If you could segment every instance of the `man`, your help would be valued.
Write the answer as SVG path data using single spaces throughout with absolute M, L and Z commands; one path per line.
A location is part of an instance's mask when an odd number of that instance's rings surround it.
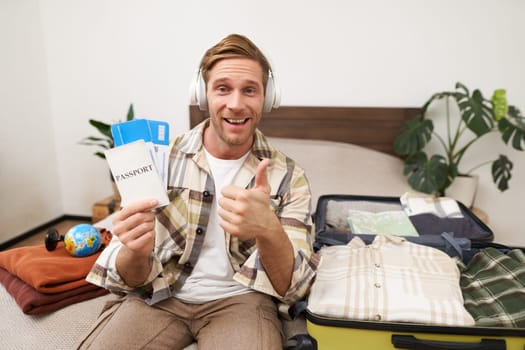
M 276 96 L 267 84 L 273 84 L 271 68 L 263 54 L 248 38 L 240 35 L 230 35 L 208 50 L 201 61 L 200 76 L 203 92 L 197 97 L 201 106 L 209 110 L 210 118 L 174 141 L 170 156 L 168 195 L 171 204 L 158 210 L 156 200 L 144 200 L 129 205 L 116 214 L 113 223 L 114 240 L 103 252 L 87 278 L 91 282 L 125 296 L 104 310 L 93 330 L 79 348 L 101 349 L 106 348 L 158 348 L 181 349 L 197 340 L 200 349 L 282 349 L 282 331 L 275 300 L 289 305 L 305 295 L 312 281 L 319 259 L 312 251 L 309 236 L 311 228 L 310 189 L 303 171 L 293 161 L 271 146 L 257 128 L 263 112 Z

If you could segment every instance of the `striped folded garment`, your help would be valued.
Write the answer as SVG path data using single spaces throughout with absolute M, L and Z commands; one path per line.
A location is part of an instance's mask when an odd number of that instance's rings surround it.
M 471 259 L 467 265 L 458 262 L 461 273 L 460 283 L 466 308 L 473 317 L 477 326 L 521 327 L 525 328 L 525 253 L 519 249 L 514 249 L 506 253 L 494 248 L 490 247 L 482 250 Z

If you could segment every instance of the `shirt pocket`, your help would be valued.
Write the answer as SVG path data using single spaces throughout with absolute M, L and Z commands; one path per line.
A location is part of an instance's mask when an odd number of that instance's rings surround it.
M 178 200 L 182 199 L 183 200 L 188 198 L 189 196 L 189 190 L 186 188 L 179 187 L 175 187 L 167 190 L 167 193 L 170 203 L 174 201 L 174 200 Z M 187 204 L 187 199 L 186 202 Z
M 172 188 L 167 191 L 168 197 L 170 201 L 169 205 L 162 210 L 165 215 L 165 220 L 169 221 L 169 227 L 170 235 L 177 231 L 185 237 L 187 236 L 188 225 L 191 221 L 190 214 L 190 190 L 186 188 L 179 187 L 175 188 Z

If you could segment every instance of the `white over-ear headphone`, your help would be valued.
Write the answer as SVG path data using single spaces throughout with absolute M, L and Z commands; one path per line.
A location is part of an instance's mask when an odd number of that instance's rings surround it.
M 208 108 L 206 94 L 206 87 L 201 68 L 195 72 L 195 74 L 190 86 L 190 97 L 192 105 L 198 105 L 201 111 L 206 111 Z M 276 81 L 274 74 L 270 68 L 268 75 L 265 91 L 265 96 L 263 108 L 263 112 L 270 112 L 274 108 L 278 108 L 280 105 L 280 90 Z

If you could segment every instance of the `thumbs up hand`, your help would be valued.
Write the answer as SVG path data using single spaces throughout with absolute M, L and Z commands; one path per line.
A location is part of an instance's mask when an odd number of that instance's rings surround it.
M 260 235 L 266 233 L 271 225 L 281 225 L 269 205 L 270 201 L 271 187 L 268 182 L 267 171 L 270 162 L 269 159 L 264 159 L 257 167 L 255 178 L 255 186 L 251 189 L 246 189 L 233 185 L 224 187 L 221 192 L 223 196 L 219 202 L 219 209 L 218 213 L 221 219 L 220 224 L 225 231 L 243 240 L 254 239 Z
M 255 187 L 252 189 L 255 190 L 261 191 L 269 195 L 270 195 L 271 191 L 271 188 L 268 182 L 267 169 L 269 165 L 270 161 L 269 159 L 264 159 L 258 166 L 256 171 L 255 180 Z

